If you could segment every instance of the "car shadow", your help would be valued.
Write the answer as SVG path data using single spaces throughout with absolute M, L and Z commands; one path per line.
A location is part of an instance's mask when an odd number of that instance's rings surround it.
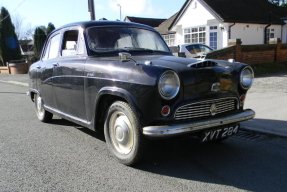
M 275 135 L 280 135 L 283 137 L 287 137 L 287 121 L 281 120 L 264 119 L 254 118 L 254 119 L 242 123 L 242 126 L 255 131 L 267 133 Z
M 252 132 L 244 131 L 247 133 L 234 136 L 221 143 L 202 143 L 192 138 L 182 138 L 158 141 L 152 141 L 143 163 L 139 164 L 136 168 L 145 171 L 161 175 L 182 179 L 189 181 L 197 181 L 205 183 L 222 185 L 250 191 L 286 191 L 287 185 L 286 179 L 287 177 L 287 143 L 285 138 L 281 138 L 270 135 L 260 134 L 256 132 Z M 285 121 L 279 123 L 287 123 Z
M 51 124 L 65 126 L 76 128 L 78 130 L 93 137 L 102 141 L 105 141 L 103 132 L 101 131 L 96 132 L 85 127 L 81 126 L 77 124 L 64 119 L 59 118 L 55 118 L 49 123 Z
M 256 132 L 251 132 L 248 136 L 248 131 L 245 131 L 247 136 L 238 134 L 220 143 L 202 143 L 198 140 L 192 137 L 179 137 L 171 139 L 157 140 L 150 140 L 142 162 L 133 168 L 158 175 L 186 180 L 184 182 L 193 181 L 209 184 L 213 184 L 234 187 L 238 189 L 252 191 L 286 191 L 287 185 L 286 179 L 287 177 L 287 142 L 284 138 L 280 138 L 269 135 L 262 135 Z M 99 133 L 62 119 L 53 119 L 52 124 L 74 127 L 82 132 L 102 141 L 105 141 L 103 133 Z M 186 191 L 192 191 L 192 189 L 188 189 L 188 185 Z

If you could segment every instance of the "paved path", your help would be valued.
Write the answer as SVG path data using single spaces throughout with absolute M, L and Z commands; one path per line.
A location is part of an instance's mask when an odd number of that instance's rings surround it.
M 242 123 L 243 127 L 253 130 L 268 133 L 279 135 L 287 137 L 287 75 L 277 75 L 279 76 L 270 77 L 256 78 L 253 86 L 247 95 L 246 103 L 245 104 L 245 108 L 251 108 L 256 111 L 256 115 L 255 119 L 244 123 Z

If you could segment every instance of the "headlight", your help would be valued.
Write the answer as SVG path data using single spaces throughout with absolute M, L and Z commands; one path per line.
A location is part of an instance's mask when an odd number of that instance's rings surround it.
M 240 83 L 242 88 L 245 89 L 249 89 L 251 86 L 253 82 L 254 76 L 254 75 L 253 71 L 251 67 L 248 66 L 242 69 L 244 70 L 241 71 L 240 78 Z
M 178 94 L 180 87 L 180 81 L 178 76 L 175 72 L 171 71 L 165 71 L 161 76 L 159 80 L 158 86 L 159 92 L 162 97 L 163 98 L 167 100 L 173 99 Z

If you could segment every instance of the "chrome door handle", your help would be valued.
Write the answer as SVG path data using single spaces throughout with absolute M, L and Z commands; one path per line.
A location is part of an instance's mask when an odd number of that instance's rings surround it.
M 54 67 L 58 67 L 60 65 L 58 63 L 54 63 L 52 64 Z

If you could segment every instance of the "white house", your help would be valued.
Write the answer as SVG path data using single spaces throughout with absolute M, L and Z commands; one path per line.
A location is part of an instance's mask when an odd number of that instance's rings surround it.
M 187 0 L 178 13 L 177 13 L 157 27 L 155 29 L 159 31 L 170 46 L 186 43 L 203 43 L 215 49 L 218 49 L 226 47 L 236 39 L 241 39 L 242 43 L 246 45 L 251 44 L 263 44 L 268 43 L 270 39 L 277 38 L 281 38 L 283 43 L 287 43 L 287 8 L 277 7 L 269 3 L 265 0 Z

